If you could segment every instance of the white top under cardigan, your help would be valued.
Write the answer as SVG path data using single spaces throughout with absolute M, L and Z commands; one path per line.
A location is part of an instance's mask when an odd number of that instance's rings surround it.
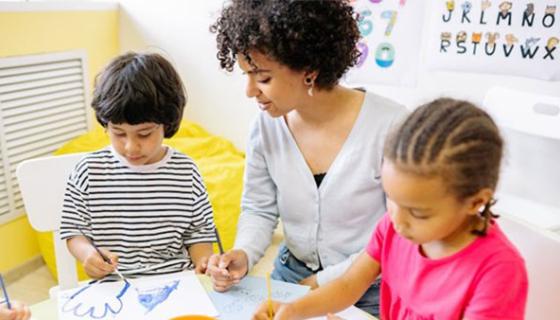
M 377 222 L 386 210 L 380 175 L 383 144 L 390 127 L 406 113 L 405 108 L 388 99 L 366 92 L 365 99 L 355 123 L 347 139 L 330 167 L 319 188 L 283 117 L 273 118 L 264 112 L 258 116 L 251 131 L 247 152 L 241 215 L 239 220 L 235 248 L 244 250 L 249 258 L 249 270 L 263 256 L 266 248 L 270 245 L 273 232 L 278 222 L 278 217 L 282 219 L 286 245 L 295 257 L 315 271 L 321 264 L 324 269 L 317 273 L 317 282 L 321 285 L 339 276 L 348 268 L 355 257 L 364 249 Z

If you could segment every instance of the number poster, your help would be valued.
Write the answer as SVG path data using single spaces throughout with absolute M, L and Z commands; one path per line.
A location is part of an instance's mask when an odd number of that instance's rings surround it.
M 417 0 L 350 0 L 358 15 L 358 25 L 362 37 L 358 44 L 361 55 L 356 66 L 349 72 L 345 80 L 350 83 L 357 84 L 380 84 L 413 86 L 416 81 L 417 67 L 419 63 L 421 38 L 425 8 L 425 2 Z

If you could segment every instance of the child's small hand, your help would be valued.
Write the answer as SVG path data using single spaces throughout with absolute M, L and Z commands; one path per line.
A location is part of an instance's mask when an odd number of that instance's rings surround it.
M 327 320 L 344 320 L 344 319 L 333 314 L 329 314 L 331 313 L 327 314 Z
M 292 320 L 299 319 L 295 313 L 293 309 L 291 304 L 285 304 L 274 301 L 272 301 L 273 317 L 274 320 L 281 320 L 285 319 Z M 272 320 L 269 316 L 269 305 L 267 301 L 264 301 L 258 308 L 254 315 L 253 314 L 252 320 Z
M 195 274 L 205 274 L 207 269 L 208 263 L 208 257 L 202 257 L 196 265 L 195 268 Z
M 100 251 L 107 257 L 111 260 L 111 263 L 106 263 L 96 250 L 91 250 L 84 260 L 83 264 L 85 272 L 92 278 L 97 279 L 102 278 L 111 273 L 114 272 L 118 264 L 118 256 L 115 254 L 105 249 L 101 248 L 100 247 Z
M 11 309 L 7 308 L 6 304 L 0 305 L 0 320 L 25 320 L 30 319 L 31 313 L 28 307 L 24 304 L 20 302 L 16 301 L 11 301 Z
M 314 274 L 302 280 L 298 284 L 310 286 L 312 290 L 318 288 L 319 286 L 317 282 L 317 279 L 316 274 Z

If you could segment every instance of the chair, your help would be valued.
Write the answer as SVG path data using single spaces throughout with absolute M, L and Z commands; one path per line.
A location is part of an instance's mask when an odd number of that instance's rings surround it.
M 529 279 L 529 290 L 525 318 L 530 319 L 558 319 L 558 303 L 560 299 L 560 228 L 560 201 L 558 194 L 560 183 L 560 168 L 557 163 L 560 157 L 560 98 L 503 87 L 494 87 L 489 90 L 483 103 L 488 112 L 493 116 L 499 126 L 506 143 L 506 156 L 500 180 L 497 196 L 498 201 L 495 207 L 495 212 L 503 216 L 497 220 L 504 232 L 518 249 L 525 260 Z
M 558 301 L 560 301 L 560 274 L 558 271 L 560 267 L 560 235 L 545 229 L 539 228 L 513 216 L 505 213 L 497 221 L 504 232 L 517 248 L 525 260 L 529 281 L 529 291 L 525 315 L 526 319 L 551 319 L 558 318 Z M 502 214 L 498 210 L 497 214 Z
M 83 157 L 85 153 L 79 153 L 59 156 L 54 156 L 23 161 L 17 166 L 16 173 L 24 205 L 30 222 L 33 228 L 38 231 L 53 231 L 53 237 L 59 286 L 51 288 L 49 292 L 51 298 L 55 298 L 58 291 L 77 287 L 78 283 L 77 272 L 75 266 L 75 260 L 68 250 L 65 241 L 60 240 L 59 227 L 67 178 L 78 161 Z

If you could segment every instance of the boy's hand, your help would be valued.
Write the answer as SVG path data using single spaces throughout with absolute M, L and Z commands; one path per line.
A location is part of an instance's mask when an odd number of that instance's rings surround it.
M 227 291 L 230 288 L 235 284 L 238 284 L 241 279 L 248 273 L 248 258 L 246 254 L 243 250 L 234 249 L 221 255 L 215 254 L 210 257 L 206 271 L 206 273 L 211 278 L 214 290 L 221 292 Z
M 194 270 L 196 274 L 202 274 L 206 271 L 208 263 L 208 258 L 212 255 L 213 251 L 212 247 L 212 243 L 197 243 L 187 247 L 187 249 L 189 254 L 192 262 L 193 262 L 195 267 Z
M 205 274 L 207 269 L 209 257 L 202 257 L 196 265 L 195 268 L 195 274 Z
M 22 303 L 17 301 L 12 301 L 11 304 L 12 309 L 7 308 L 6 304 L 0 305 L 0 320 L 25 320 L 30 319 L 31 313 L 28 307 Z
M 274 320 L 293 320 L 300 319 L 295 312 L 291 304 L 285 304 L 274 301 L 272 301 L 273 317 Z M 269 316 L 269 305 L 267 301 L 264 301 L 258 308 L 254 315 L 253 314 L 252 320 L 273 320 Z
M 118 256 L 115 254 L 103 248 L 99 248 L 102 253 L 111 260 L 111 263 L 106 263 L 96 250 L 92 248 L 86 256 L 83 262 L 84 270 L 90 277 L 94 279 L 98 279 L 102 278 L 111 273 L 114 272 L 118 264 Z

